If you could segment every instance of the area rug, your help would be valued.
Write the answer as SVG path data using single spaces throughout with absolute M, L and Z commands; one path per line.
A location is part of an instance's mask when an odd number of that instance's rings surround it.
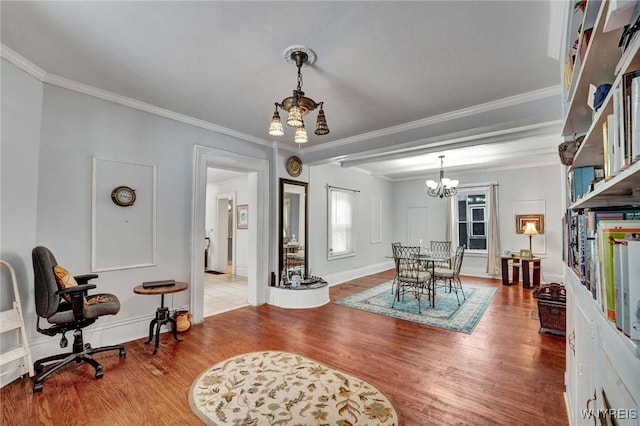
M 223 272 L 221 272 L 213 270 L 206 270 L 205 272 L 210 274 L 219 275 L 226 274 Z
M 492 287 L 478 287 L 463 285 L 466 301 L 460 293 L 460 307 L 455 293 L 446 291 L 442 288 L 438 288 L 436 292 L 435 308 L 431 308 L 426 294 L 421 301 L 421 314 L 418 314 L 418 305 L 412 294 L 405 295 L 404 300 L 396 301 L 394 309 L 392 305 L 394 296 L 391 290 L 392 281 L 385 283 L 336 301 L 333 303 L 396 318 L 464 333 L 471 334 L 482 317 L 497 290 Z
M 383 393 L 366 381 L 319 363 L 303 356 L 281 351 L 263 351 L 239 355 L 225 360 L 204 371 L 194 382 L 189 392 L 189 403 L 195 414 L 208 425 L 361 425 L 398 425 L 398 416 L 393 406 Z

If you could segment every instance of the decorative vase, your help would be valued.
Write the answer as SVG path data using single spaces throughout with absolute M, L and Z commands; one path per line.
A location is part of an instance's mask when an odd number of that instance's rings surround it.
M 191 324 L 192 315 L 187 311 L 176 311 L 174 315 L 174 319 L 176 320 L 176 326 L 177 332 L 185 332 L 190 328 Z

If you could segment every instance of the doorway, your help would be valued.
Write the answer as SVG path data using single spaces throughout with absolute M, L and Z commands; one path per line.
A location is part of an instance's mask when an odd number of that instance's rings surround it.
M 214 168 L 246 173 L 248 184 L 247 201 L 249 226 L 245 229 L 247 246 L 242 249 L 250 260 L 247 264 L 247 302 L 252 305 L 266 303 L 268 298 L 269 268 L 270 261 L 269 238 L 270 223 L 269 210 L 269 201 L 271 197 L 268 160 L 255 158 L 218 149 L 196 145 L 194 149 L 194 157 L 192 242 L 191 293 L 191 306 L 194 324 L 203 321 L 204 277 L 204 258 L 201 254 L 207 231 L 206 216 L 207 182 L 207 168 Z

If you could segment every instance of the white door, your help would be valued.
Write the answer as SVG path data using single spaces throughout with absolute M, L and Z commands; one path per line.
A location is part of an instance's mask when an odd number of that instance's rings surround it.
M 428 244 L 428 207 L 407 207 L 407 245 L 414 246 L 418 246 L 421 240 L 424 247 Z

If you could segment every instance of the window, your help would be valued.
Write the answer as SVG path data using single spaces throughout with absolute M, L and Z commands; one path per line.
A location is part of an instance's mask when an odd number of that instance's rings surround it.
M 354 233 L 353 224 L 355 201 L 355 195 L 353 191 L 337 189 L 339 188 L 328 187 L 328 259 L 332 259 L 351 256 L 355 255 Z
M 467 189 L 459 189 L 456 198 L 454 218 L 456 219 L 457 240 L 459 245 L 465 245 L 469 251 L 486 252 L 487 248 L 488 211 L 486 203 L 488 198 L 488 187 Z

